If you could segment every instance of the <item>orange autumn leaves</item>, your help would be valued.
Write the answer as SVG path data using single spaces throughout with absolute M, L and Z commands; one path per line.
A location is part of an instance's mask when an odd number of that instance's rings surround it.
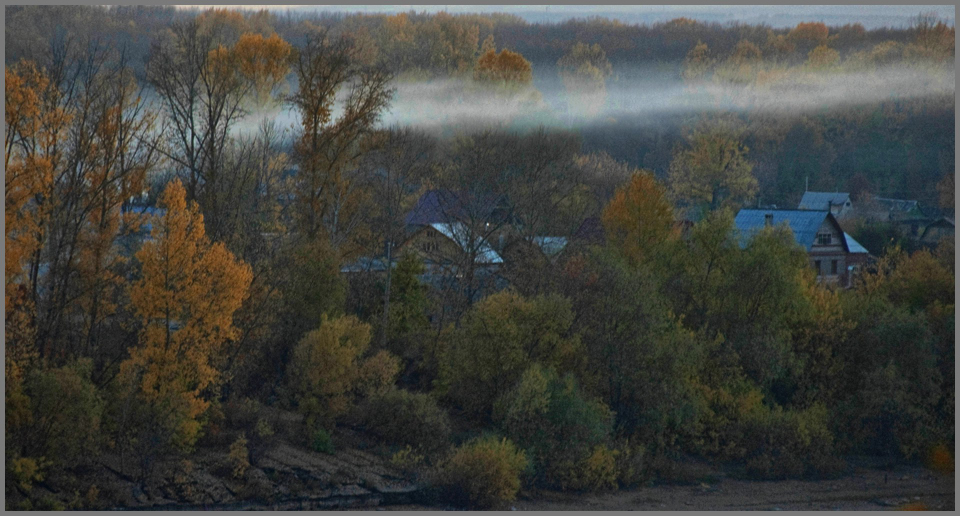
M 131 356 L 121 367 L 121 375 L 139 386 L 140 396 L 148 403 L 165 406 L 180 424 L 176 433 L 178 444 L 188 446 L 196 439 L 200 428 L 199 417 L 209 405 L 204 391 L 215 385 L 219 377 L 215 362 L 224 344 L 238 335 L 232 318 L 247 296 L 252 279 L 251 268 L 234 257 L 221 242 L 211 243 L 205 233 L 203 219 L 195 203 L 186 204 L 184 187 L 176 180 L 166 188 L 158 204 L 167 212 L 154 221 L 151 240 L 146 242 L 136 256 L 142 265 L 142 277 L 130 287 L 131 302 L 136 315 L 142 321 L 141 346 L 131 350 Z
M 13 68 L 5 68 L 5 249 L 6 306 L 9 313 L 12 290 L 22 273 L 23 259 L 36 250 L 39 244 L 37 234 L 40 230 L 41 222 L 40 206 L 26 207 L 35 196 L 49 197 L 53 182 L 52 156 L 47 152 L 57 140 L 67 117 L 61 109 L 51 106 L 44 94 L 50 86 L 48 78 L 32 64 L 24 64 Z
M 618 188 L 611 200 L 603 211 L 601 219 L 609 242 L 633 263 L 639 263 L 649 256 L 650 249 L 669 237 L 673 229 L 673 207 L 667 199 L 665 190 L 649 171 L 638 170 L 633 175 L 629 182 Z
M 532 80 L 532 65 L 520 54 L 504 49 L 498 53 L 491 48 L 479 58 L 474 69 L 474 80 L 522 84 L 530 84 Z
M 275 33 L 267 37 L 256 33 L 248 32 L 241 35 L 232 47 L 219 46 L 210 51 L 208 58 L 208 72 L 222 83 L 229 83 L 233 81 L 242 81 L 249 86 L 257 102 L 266 101 L 274 88 L 283 81 L 289 69 L 288 63 L 292 50 L 292 46 Z

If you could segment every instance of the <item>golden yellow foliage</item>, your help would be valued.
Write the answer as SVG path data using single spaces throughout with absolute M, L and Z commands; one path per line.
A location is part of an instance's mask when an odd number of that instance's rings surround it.
M 528 84 L 532 81 L 532 70 L 531 63 L 524 58 L 521 54 L 504 49 L 499 54 L 494 50 L 490 49 L 479 58 L 474 69 L 474 79 L 482 81 L 500 81 L 509 83 Z
M 274 34 L 266 38 L 259 34 L 251 33 L 242 34 L 233 49 L 237 65 L 240 73 L 244 78 L 252 83 L 254 92 L 259 101 L 265 100 L 273 88 L 283 80 L 289 70 L 289 59 L 293 48 L 278 35 Z
M 40 244 L 42 224 L 46 207 L 33 201 L 38 198 L 50 198 L 53 185 L 53 162 L 55 154 L 47 152 L 60 137 L 60 129 L 67 118 L 65 113 L 51 104 L 47 93 L 50 87 L 48 78 L 32 63 L 25 62 L 12 69 L 5 67 L 5 306 L 9 317 L 13 308 L 13 299 L 23 302 L 27 299 L 16 296 L 17 284 L 24 284 L 22 260 L 38 250 Z
M 804 41 L 819 44 L 825 43 L 829 34 L 829 30 L 825 24 L 821 22 L 801 22 L 787 34 L 787 39 L 792 41 L 799 42 Z
M 142 266 L 142 278 L 130 287 L 131 303 L 143 326 L 140 346 L 131 350 L 131 357 L 121 365 L 121 375 L 137 378 L 141 395 L 147 403 L 168 405 L 180 418 L 177 440 L 187 446 L 194 441 L 200 428 L 198 418 L 210 405 L 203 392 L 216 383 L 219 375 L 212 362 L 225 342 L 238 336 L 232 317 L 247 296 L 253 273 L 249 266 L 236 260 L 222 243 L 211 244 L 206 237 L 202 217 L 195 203 L 187 206 L 184 189 L 178 180 L 168 185 L 158 204 L 167 212 L 155 221 L 151 241 L 146 242 L 136 256 Z
M 689 148 L 677 150 L 670 165 L 668 176 L 669 187 L 674 199 L 694 205 L 706 204 L 712 209 L 723 207 L 735 207 L 752 198 L 757 189 L 757 180 L 752 174 L 753 165 L 747 158 L 748 148 L 741 142 L 737 133 L 721 124 L 714 126 L 697 129 L 689 138 Z
M 806 64 L 809 68 L 820 70 L 826 69 L 838 65 L 840 58 L 838 52 L 824 45 L 820 45 L 809 52 Z
M 668 238 L 673 226 L 673 208 L 666 197 L 666 191 L 654 177 L 650 171 L 641 171 L 635 172 L 629 183 L 618 188 L 613 198 L 604 209 L 601 218 L 608 241 L 635 263 L 642 261 L 654 246 Z
M 248 442 L 242 433 L 230 446 L 228 456 L 232 469 L 232 476 L 235 478 L 242 478 L 247 470 L 250 466 L 249 458 L 249 454 L 247 446 Z
M 715 59 L 711 58 L 709 54 L 709 49 L 707 45 L 700 40 L 688 53 L 684 61 L 682 75 L 684 79 L 689 82 L 694 82 L 703 78 L 707 73 L 715 64 Z
M 463 497 L 461 501 L 478 508 L 495 508 L 515 499 L 520 487 L 520 476 L 526 468 L 528 462 L 524 451 L 520 450 L 510 441 L 506 439 L 499 440 L 493 437 L 486 437 L 474 440 L 457 449 L 453 456 L 442 466 L 442 483 L 452 487 L 459 491 L 454 494 Z
M 399 360 L 383 350 L 370 358 L 362 359 L 369 346 L 372 328 L 352 315 L 331 319 L 324 315 L 318 328 L 304 336 L 294 349 L 288 370 L 288 380 L 302 410 L 310 422 L 329 427 L 348 410 L 357 395 L 370 395 L 383 392 L 393 386 L 399 371 Z

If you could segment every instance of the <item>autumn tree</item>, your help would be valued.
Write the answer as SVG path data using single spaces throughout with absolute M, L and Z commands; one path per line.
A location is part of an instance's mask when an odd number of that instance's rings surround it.
M 597 115 L 606 99 L 606 81 L 612 74 L 612 67 L 603 49 L 598 44 L 588 45 L 578 42 L 563 56 L 557 62 L 558 70 L 568 95 L 567 101 L 569 112 L 585 115 Z
M 167 116 L 165 133 L 169 146 L 168 154 L 184 181 L 188 196 L 200 204 L 213 237 L 219 239 L 228 237 L 221 226 L 222 212 L 230 201 L 220 197 L 222 190 L 219 186 L 227 172 L 225 154 L 232 127 L 247 114 L 243 102 L 255 96 L 262 100 L 286 75 L 291 46 L 274 34 L 268 37 L 247 32 L 245 21 L 239 13 L 218 10 L 188 21 L 177 22 L 153 44 L 147 65 L 147 79 L 162 100 Z
M 419 68 L 433 76 L 460 76 L 469 74 L 474 66 L 479 45 L 480 26 L 468 17 L 456 16 L 441 11 L 417 24 L 417 37 L 414 41 L 414 61 Z
M 810 51 L 805 65 L 812 69 L 821 71 L 829 69 L 836 66 L 840 61 L 839 53 L 835 50 L 830 48 L 825 45 L 821 45 Z
M 378 147 L 366 157 L 363 164 L 374 171 L 368 187 L 372 190 L 373 204 L 372 216 L 369 222 L 376 241 L 383 244 L 383 252 L 389 264 L 396 259 L 393 249 L 403 241 L 404 218 L 408 209 L 416 202 L 418 192 L 435 160 L 435 144 L 428 135 L 408 128 L 394 128 L 380 134 Z M 381 315 L 381 346 L 386 346 L 393 316 L 390 308 L 392 292 L 393 267 L 387 269 Z M 376 249 L 373 253 L 378 254 L 381 249 Z
M 152 133 L 155 114 L 149 111 L 122 56 L 92 42 L 87 56 L 70 62 L 56 48 L 47 72 L 26 63 L 6 72 L 10 82 L 7 107 L 6 168 L 8 271 L 8 290 L 16 280 L 18 295 L 28 295 L 37 331 L 35 337 L 40 353 L 61 360 L 69 356 L 96 354 L 104 340 L 104 323 L 116 311 L 114 300 L 120 288 L 124 259 L 114 244 L 118 236 L 137 221 L 123 219 L 120 208 L 129 197 L 142 191 L 145 174 L 157 163 L 156 140 Z
M 754 165 L 747 158 L 748 148 L 742 143 L 740 132 L 726 124 L 714 124 L 700 127 L 687 137 L 687 148 L 679 147 L 675 150 L 668 174 L 668 187 L 675 201 L 688 205 L 706 204 L 711 210 L 723 206 L 738 206 L 750 200 L 756 192 L 757 182 L 751 173 Z
M 130 350 L 130 357 L 121 366 L 120 382 L 134 399 L 152 410 L 154 423 L 167 429 L 166 442 L 182 449 L 189 449 L 197 438 L 202 426 L 201 417 L 209 406 L 211 391 L 220 379 L 218 364 L 225 345 L 238 335 L 232 318 L 247 296 L 252 274 L 249 266 L 236 260 L 221 242 L 211 243 L 206 234 L 203 218 L 196 203 L 187 204 L 185 189 L 178 180 L 167 185 L 158 205 L 166 211 L 154 221 L 151 237 L 136 255 L 142 270 L 140 279 L 130 286 L 131 303 L 141 323 L 140 345 Z
M 512 213 L 516 219 L 514 227 L 523 238 L 531 239 L 537 235 L 567 235 L 572 233 L 582 220 L 582 207 L 579 202 L 584 184 L 580 169 L 576 167 L 574 161 L 581 146 L 580 136 L 564 131 L 549 131 L 542 127 L 522 135 L 516 135 L 516 146 L 515 155 L 509 165 L 505 185 Z
M 282 83 L 289 69 L 288 61 L 292 50 L 291 46 L 278 35 L 274 33 L 267 38 L 260 34 L 247 32 L 241 35 L 232 49 L 239 69 L 239 74 L 249 83 L 258 104 L 263 104 L 271 100 L 270 95 L 276 86 Z
M 527 299 L 510 292 L 501 292 L 484 298 L 467 313 L 459 328 L 452 333 L 441 369 L 440 386 L 447 396 L 474 417 L 489 420 L 494 401 L 513 387 L 527 368 L 535 362 L 562 372 L 575 371 L 581 357 L 579 336 L 572 334 L 569 329 L 573 319 L 569 301 L 557 295 Z
M 599 216 L 604 208 L 614 196 L 616 191 L 633 178 L 635 169 L 623 162 L 615 159 L 606 152 L 601 151 L 575 156 L 574 165 L 578 170 L 580 179 L 590 192 L 590 201 L 586 210 L 587 216 Z
M 522 85 L 529 85 L 532 80 L 532 66 L 521 54 L 504 49 L 498 53 L 491 48 L 480 56 L 474 69 L 474 80 L 487 82 Z
M 811 51 L 815 47 L 826 44 L 829 36 L 829 29 L 823 22 L 801 22 L 787 33 L 786 39 L 795 46 L 797 52 L 801 55 L 805 55 Z
M 704 346 L 670 314 L 668 299 L 661 293 L 663 268 L 631 264 L 615 253 L 599 250 L 570 259 L 566 264 L 562 291 L 571 301 L 575 316 L 572 329 L 580 334 L 586 362 L 577 373 L 586 391 L 600 398 L 615 414 L 616 429 L 620 435 L 639 437 L 648 449 L 658 450 L 674 445 L 696 423 L 698 398 L 693 381 L 706 357 Z
M 534 483 L 565 490 L 595 489 L 601 486 L 593 485 L 581 472 L 585 469 L 582 465 L 596 448 L 608 444 L 613 434 L 613 413 L 608 407 L 583 391 L 573 375 L 560 376 L 552 369 L 533 364 L 523 374 L 515 387 L 497 401 L 494 417 L 507 436 L 524 448 L 531 461 Z
M 839 292 L 817 285 L 813 274 L 808 272 L 802 280 L 803 301 L 791 325 L 793 329 L 793 346 L 797 364 L 792 368 L 790 381 L 793 392 L 791 403 L 794 407 L 807 408 L 817 403 L 832 406 L 841 387 L 841 375 L 843 364 L 839 358 L 842 354 L 841 347 L 845 345 L 854 324 L 845 313 Z
M 363 214 L 366 192 L 352 174 L 359 158 L 368 150 L 374 127 L 394 93 L 388 86 L 392 76 L 384 66 L 365 67 L 356 65 L 353 58 L 355 49 L 347 37 L 334 38 L 321 29 L 310 34 L 306 45 L 295 54 L 293 68 L 298 81 L 298 91 L 287 99 L 300 115 L 300 128 L 295 138 L 293 158 L 299 168 L 296 180 L 296 228 L 306 239 L 325 238 L 337 249 L 349 243 Z M 340 91 L 349 86 L 349 92 L 342 100 L 342 113 L 335 119 L 334 110 Z
M 605 208 L 601 217 L 608 242 L 634 263 L 640 262 L 670 235 L 673 225 L 673 209 L 667 198 L 666 191 L 653 176 L 652 172 L 640 170 L 634 173 L 630 182 L 617 190 L 613 198 Z
M 356 317 L 347 316 L 331 319 L 324 316 L 318 328 L 304 336 L 296 346 L 288 366 L 288 382 L 299 409 L 306 417 L 306 424 L 311 431 L 321 428 L 332 429 L 337 419 L 345 414 L 357 398 L 385 392 L 394 385 L 399 369 L 399 361 L 391 354 L 382 350 L 371 356 L 367 356 L 371 335 L 370 326 L 359 321 Z
M 65 115 L 45 98 L 45 92 L 49 87 L 49 79 L 31 63 L 24 63 L 15 68 L 5 67 L 5 292 L 6 348 L 10 365 L 9 352 L 18 348 L 34 349 L 32 326 L 31 305 L 36 293 L 35 274 L 27 266 L 41 247 L 46 206 L 36 200 L 50 198 L 53 184 L 52 158 L 43 152 L 52 148 L 59 138 L 58 123 L 51 123 Z
M 837 351 L 840 371 L 835 421 L 845 434 L 845 444 L 851 451 L 889 454 L 907 457 L 923 457 L 938 442 L 946 442 L 953 433 L 955 350 L 953 328 L 953 288 L 953 275 L 929 254 L 921 251 L 911 256 L 895 247 L 877 261 L 876 269 L 860 276 L 855 290 L 843 298 L 845 311 L 854 325 L 845 343 Z
M 232 200 L 221 212 L 221 227 L 225 235 L 230 235 L 228 246 L 237 258 L 251 265 L 253 276 L 249 296 L 235 316 L 240 335 L 228 351 L 223 372 L 231 379 L 224 389 L 259 389 L 264 377 L 276 358 L 273 354 L 289 336 L 274 328 L 284 320 L 286 303 L 282 290 L 299 255 L 290 248 L 291 237 L 287 232 L 289 217 L 283 200 L 290 195 L 290 181 L 286 174 L 290 160 L 284 150 L 290 139 L 271 121 L 263 120 L 254 134 L 240 134 L 227 145 L 225 160 L 231 172 L 218 185 L 218 197 Z
M 716 60 L 711 58 L 708 46 L 700 40 L 687 54 L 684 60 L 681 74 L 684 80 L 690 83 L 695 83 L 703 80 L 713 67 Z
M 910 58 L 921 58 L 936 62 L 945 62 L 950 60 L 955 53 L 955 29 L 937 18 L 936 14 L 922 13 L 913 20 L 911 29 L 914 34 L 914 41 L 908 44 L 904 51 L 904 56 Z

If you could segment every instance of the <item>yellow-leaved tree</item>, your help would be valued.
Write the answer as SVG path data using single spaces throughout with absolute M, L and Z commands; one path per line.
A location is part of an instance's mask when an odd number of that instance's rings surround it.
M 748 158 L 748 149 L 741 141 L 742 130 L 722 120 L 714 123 L 706 123 L 696 129 L 687 137 L 688 146 L 676 148 L 669 170 L 667 181 L 669 189 L 675 201 L 684 206 L 706 206 L 713 211 L 722 207 L 737 209 L 752 198 L 757 190 L 757 179 L 752 175 L 753 164 Z
M 142 325 L 139 346 L 130 350 L 130 358 L 121 365 L 121 378 L 152 411 L 157 420 L 169 429 L 170 444 L 182 449 L 190 447 L 199 435 L 202 415 L 208 407 L 210 391 L 218 382 L 216 359 L 224 344 L 238 336 L 232 317 L 247 296 L 253 275 L 250 267 L 233 256 L 222 243 L 211 243 L 205 233 L 203 218 L 194 202 L 187 206 L 185 189 L 177 179 L 167 187 L 158 202 L 166 212 L 154 220 L 150 238 L 136 255 L 142 266 L 142 277 L 130 287 L 131 303 Z
M 651 172 L 642 170 L 635 173 L 629 182 L 617 189 L 612 199 L 603 210 L 602 221 L 608 240 L 626 257 L 634 263 L 642 261 L 659 242 L 665 241 L 673 229 L 673 208 L 667 197 L 665 188 L 656 180 Z

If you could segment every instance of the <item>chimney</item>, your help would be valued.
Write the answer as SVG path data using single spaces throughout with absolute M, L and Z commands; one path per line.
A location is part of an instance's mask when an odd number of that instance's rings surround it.
M 773 224 L 773 214 L 771 213 L 766 213 L 765 216 L 765 225 L 768 226 L 772 226 Z
M 828 200 L 828 210 L 826 210 L 830 213 L 832 213 L 832 207 L 833 205 L 832 200 Z

